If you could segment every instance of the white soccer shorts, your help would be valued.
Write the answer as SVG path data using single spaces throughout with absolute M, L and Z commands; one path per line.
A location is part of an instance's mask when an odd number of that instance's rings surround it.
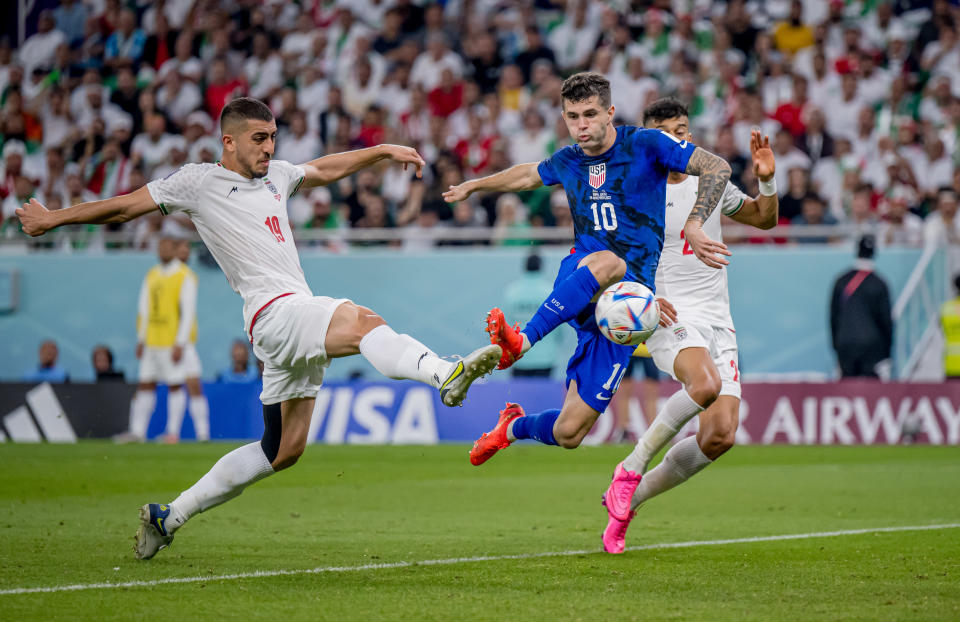
M 677 380 L 674 371 L 674 362 L 680 351 L 687 348 L 700 347 L 707 350 L 718 370 L 722 383 L 720 394 L 741 398 L 741 389 L 737 345 L 735 331 L 730 328 L 688 322 L 680 319 L 669 327 L 660 326 L 646 342 L 657 367 Z
M 325 371 L 329 364 L 324 345 L 330 322 L 336 309 L 349 300 L 299 294 L 293 294 L 276 299 L 257 316 L 252 330 L 254 354 L 264 363 L 263 388 L 260 397 L 262 404 L 272 404 L 295 398 L 316 397 L 322 384 Z
M 187 378 L 199 378 L 201 374 L 201 364 L 195 348 L 191 343 L 184 347 L 181 359 L 177 364 L 172 359 L 172 348 L 162 348 L 145 346 L 139 366 L 139 382 L 162 383 L 172 386 L 182 385 Z

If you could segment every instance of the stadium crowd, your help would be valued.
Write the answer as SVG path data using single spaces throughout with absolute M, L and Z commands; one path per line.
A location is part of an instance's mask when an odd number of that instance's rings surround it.
M 161 0 L 157 1 L 65 0 L 40 14 L 36 31 L 18 46 L 0 42 L 1 238 L 20 237 L 14 209 L 32 196 L 54 209 L 130 191 L 191 161 L 216 161 L 220 149 L 216 119 L 226 102 L 242 93 L 268 102 L 280 127 L 276 157 L 300 163 L 324 154 L 389 142 L 414 145 L 429 163 L 422 182 L 398 167 L 384 167 L 300 196 L 290 203 L 291 226 L 300 229 L 403 228 L 402 244 L 415 248 L 434 244 L 430 230 L 490 226 L 494 242 L 529 227 L 572 225 L 563 190 L 542 189 L 522 195 L 487 195 L 449 206 L 439 196 L 448 186 L 519 163 L 539 160 L 570 141 L 559 113 L 561 79 L 581 69 L 603 72 L 610 80 L 619 121 L 640 125 L 645 104 L 672 95 L 688 106 L 694 140 L 730 161 L 734 182 L 750 193 L 758 192 L 749 154 L 750 127 L 759 126 L 770 136 L 776 156 L 782 224 L 847 224 L 845 236 L 876 233 L 880 244 L 960 244 L 960 7 L 946 0 L 737 0 L 567 1 L 451 0 L 439 4 L 406 0 L 237 0 Z M 136 247 L 148 247 L 160 228 L 189 228 L 189 223 L 157 215 L 125 225 L 110 225 Z M 840 239 L 828 234 L 807 241 Z

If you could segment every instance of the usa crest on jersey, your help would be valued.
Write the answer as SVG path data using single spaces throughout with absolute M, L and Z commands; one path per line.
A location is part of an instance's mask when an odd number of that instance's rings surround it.
M 596 189 L 600 188 L 605 183 L 606 169 L 605 163 L 604 163 L 589 166 L 589 186 Z

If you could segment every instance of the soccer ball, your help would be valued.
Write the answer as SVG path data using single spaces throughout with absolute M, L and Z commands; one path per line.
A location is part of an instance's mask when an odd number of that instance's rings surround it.
M 636 282 L 623 281 L 608 287 L 601 295 L 596 305 L 595 318 L 601 333 L 608 339 L 618 344 L 635 346 L 646 341 L 654 332 L 660 321 L 659 307 L 654 295 L 646 286 Z

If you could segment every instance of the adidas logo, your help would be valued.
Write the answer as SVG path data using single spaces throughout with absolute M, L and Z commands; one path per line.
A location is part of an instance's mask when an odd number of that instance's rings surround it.
M 10 441 L 24 443 L 37 443 L 45 440 L 52 443 L 75 443 L 77 439 L 75 432 L 63 408 L 49 383 L 44 383 L 26 392 L 26 404 L 18 407 L 3 417 L 0 432 L 0 442 Z

